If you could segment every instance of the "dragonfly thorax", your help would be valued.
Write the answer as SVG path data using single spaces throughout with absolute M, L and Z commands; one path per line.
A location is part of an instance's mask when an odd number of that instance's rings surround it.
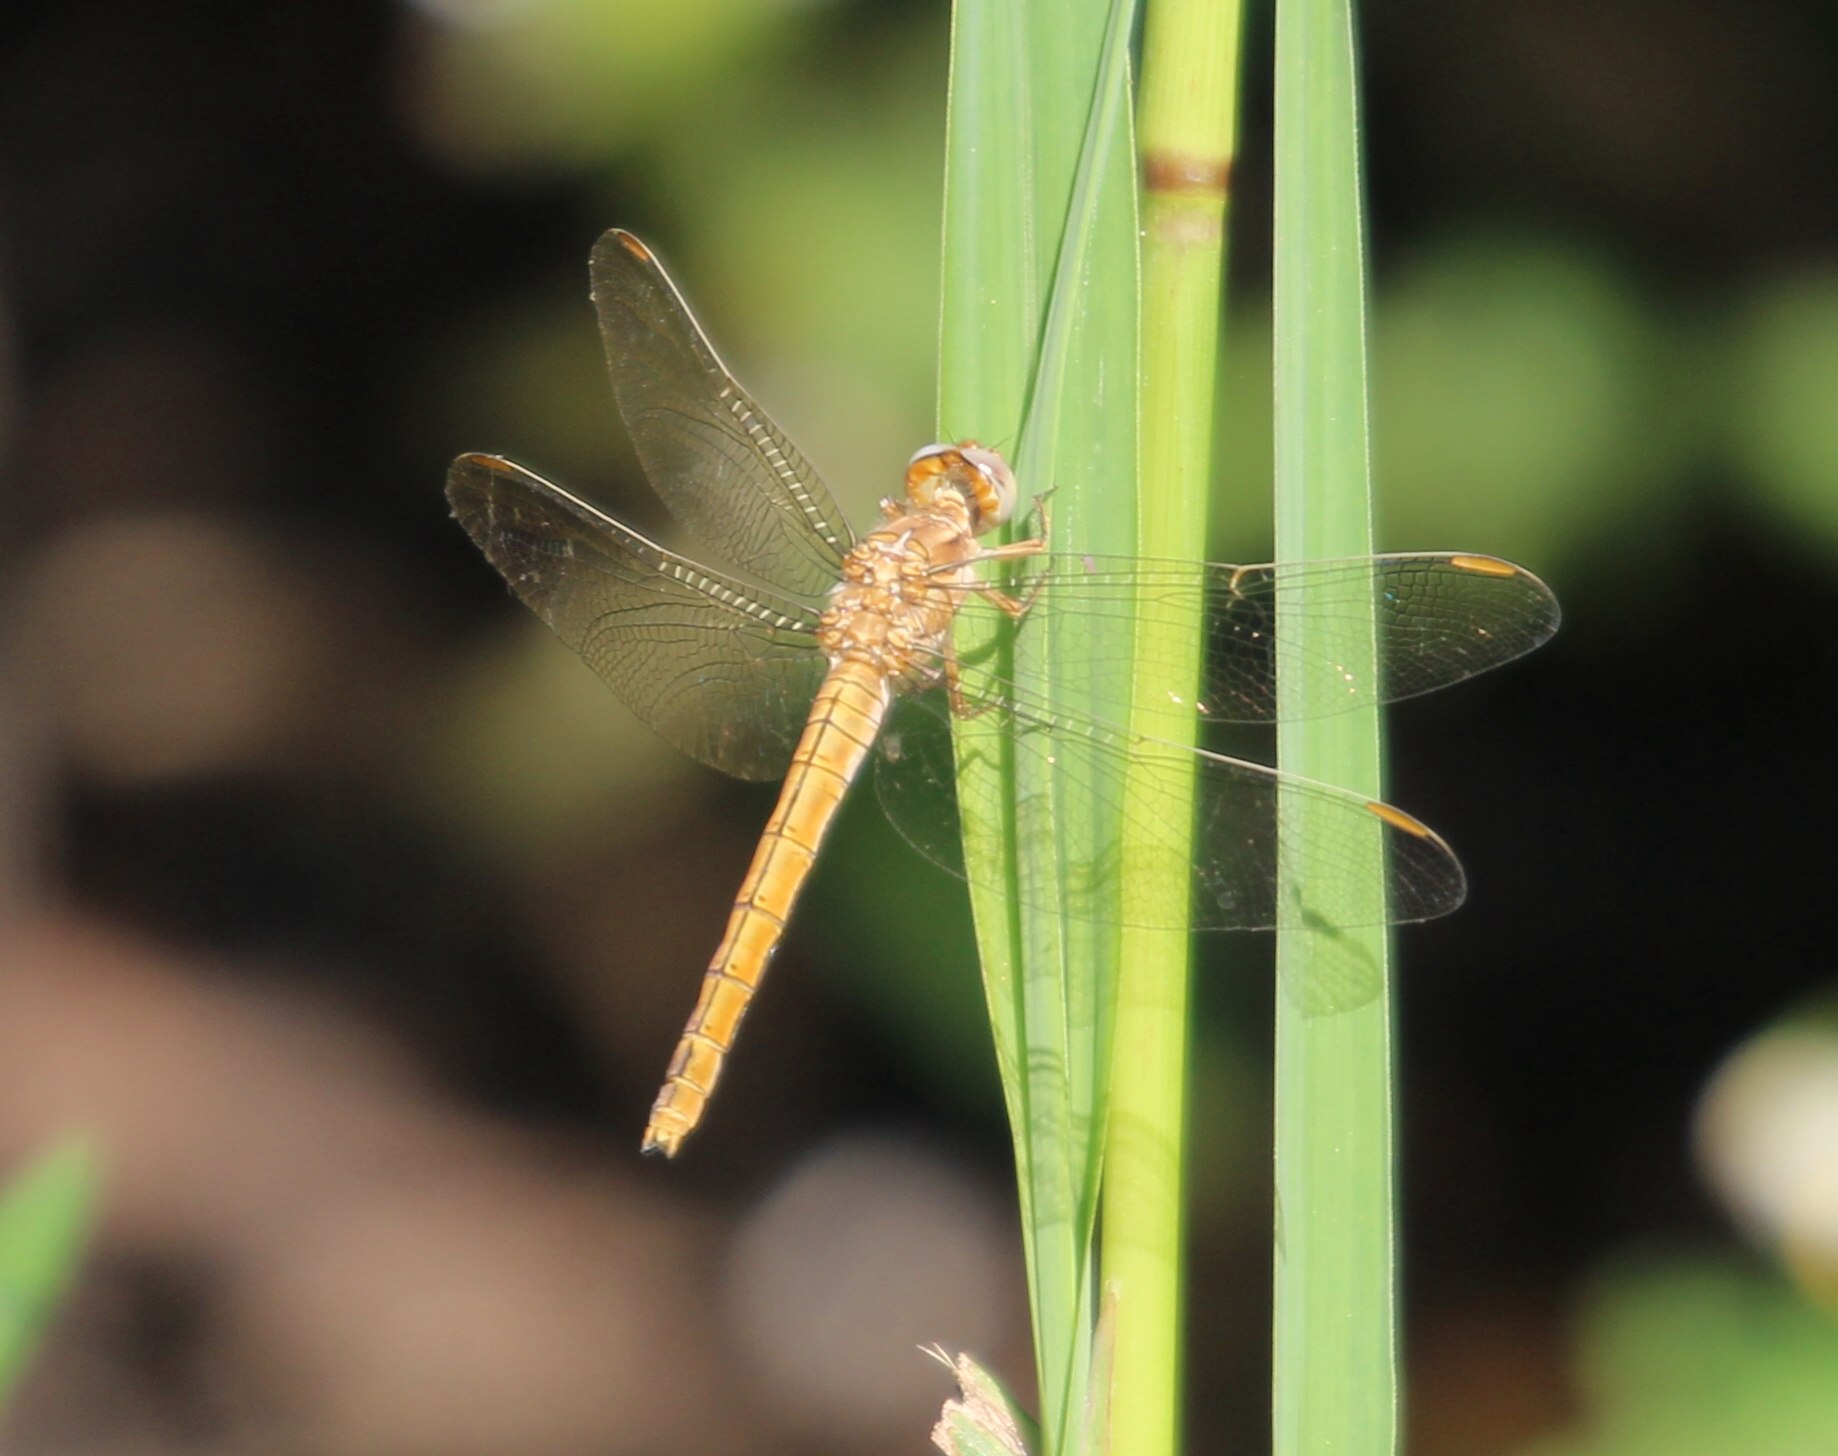
M 908 463 L 905 486 L 908 501 L 921 512 L 937 509 L 942 499 L 954 495 L 962 498 L 970 508 L 972 532 L 982 534 L 1009 521 L 1019 492 L 1012 470 L 998 452 L 968 440 L 956 444 L 938 443 L 921 448 Z
M 978 550 L 972 532 L 973 506 L 956 491 L 942 491 L 931 507 L 917 511 L 886 502 L 887 521 L 860 540 L 844 560 L 841 577 L 818 624 L 817 641 L 832 664 L 846 659 L 864 664 L 881 677 L 905 682 L 926 672 L 936 663 Z

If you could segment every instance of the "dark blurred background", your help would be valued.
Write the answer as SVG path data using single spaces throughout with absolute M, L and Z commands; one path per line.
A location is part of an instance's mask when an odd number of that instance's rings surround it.
M 95 1257 L 0 1435 L 7 1456 L 918 1451 L 948 1382 L 914 1347 L 970 1348 L 1025 1388 L 1029 1366 L 1007 1151 L 960 892 L 906 852 L 863 798 L 838 833 L 707 1126 L 674 1166 L 638 1160 L 641 1122 L 770 800 L 675 757 L 518 606 L 445 513 L 443 469 L 462 448 L 509 453 L 644 525 L 660 524 L 611 410 L 585 290 L 588 247 L 617 222 L 662 250 L 731 360 L 863 518 L 931 427 L 947 10 L 942 3 L 506 0 L 236 6 L 76 0 L 8 9 L 0 61 L 0 1172 L 70 1126 L 93 1130 L 108 1164 Z M 1461 915 L 1402 935 L 1400 1019 L 1410 1450 L 1420 1456 L 1794 1456 L 1838 1450 L 1838 972 L 1830 927 L 1838 653 L 1838 15 L 1822 0 L 1532 0 L 1505 7 L 1411 0 L 1364 15 L 1375 275 L 1375 418 L 1386 546 L 1497 551 L 1544 573 L 1567 606 L 1564 634 L 1532 661 L 1394 715 L 1394 796 L 1458 844 L 1475 888 Z M 1242 936 L 1206 946 L 1196 1134 L 1191 1449 L 1267 1447 L 1269 950 Z M 1267 82 L 1250 93 L 1234 226 L 1231 374 L 1214 556 L 1257 556 L 1267 495 Z

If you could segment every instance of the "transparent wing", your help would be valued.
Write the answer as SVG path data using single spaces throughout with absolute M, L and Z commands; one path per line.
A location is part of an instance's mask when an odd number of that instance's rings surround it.
M 1432 831 L 1401 810 L 1328 785 L 1295 777 L 1256 763 L 1156 741 L 1077 714 L 1009 704 L 1008 713 L 986 712 L 959 722 L 966 752 L 998 760 L 1011 750 L 1001 721 L 1013 721 L 1012 750 L 1024 796 L 1016 808 L 1019 835 L 1047 834 L 1082 803 L 1099 806 L 1092 822 L 1119 824 L 1137 843 L 1192 867 L 1192 925 L 1204 929 L 1256 929 L 1303 925 L 1348 927 L 1429 919 L 1453 911 L 1465 896 L 1465 876 L 1451 849 Z M 938 691 L 901 700 L 885 729 L 876 768 L 877 791 L 887 815 L 920 853 L 960 878 L 966 876 L 949 713 Z M 1074 919 L 1166 927 L 1171 918 L 1158 908 L 1124 906 L 1120 917 L 1104 897 L 1114 883 L 1119 843 L 1099 833 L 1078 862 L 1061 864 L 1062 880 L 1026 901 L 1064 909 Z M 1310 888 L 1306 903 L 1283 898 L 1278 864 L 1290 865 Z M 1375 892 L 1372 868 L 1382 860 L 1384 893 Z M 1131 799 L 1122 795 L 1126 766 L 1132 766 Z M 1186 794 L 1189 782 L 1196 786 L 1191 821 Z M 1192 855 L 1183 829 L 1192 823 Z
M 789 440 L 738 385 L 717 356 L 659 262 L 639 240 L 617 228 L 600 237 L 591 257 L 592 290 L 617 403 L 650 482 L 673 514 L 702 542 L 736 568 L 782 591 L 817 599 L 838 581 L 841 559 L 855 542 L 852 531 L 818 476 Z
M 810 609 L 706 569 L 649 541 L 586 503 L 506 459 L 468 454 L 453 462 L 446 491 L 456 518 L 518 596 L 606 681 L 634 713 L 674 745 L 705 764 L 746 780 L 783 777 L 826 666 L 815 640 L 816 614 Z
M 1135 734 L 1025 690 L 1000 673 L 1000 651 L 961 662 L 961 698 L 972 714 L 958 725 L 965 752 L 1015 756 L 1018 833 L 1055 833 L 1081 802 L 1097 805 L 1082 863 L 1062 863 L 1060 883 L 1041 891 L 1077 919 L 1116 919 L 1114 906 L 1098 898 L 1112 883 L 1116 845 L 1102 836 L 1129 809 L 1128 833 L 1140 844 L 1191 865 L 1193 924 L 1213 929 L 1309 925 L 1350 926 L 1429 919 L 1455 909 L 1466 892 L 1460 864 L 1439 836 L 1402 811 L 1332 786 L 1289 777 L 1261 764 Z M 1173 628 L 1204 622 L 1205 658 L 1200 684 L 1178 681 L 1179 663 L 1147 657 L 1140 670 L 1156 695 L 1184 724 L 1271 722 L 1277 717 L 1276 647 L 1313 639 L 1301 626 L 1371 611 L 1378 625 L 1376 653 L 1366 663 L 1315 662 L 1295 705 L 1299 714 L 1322 715 L 1428 692 L 1512 660 L 1548 639 L 1560 620 L 1555 598 L 1539 579 L 1506 561 L 1479 555 L 1430 554 L 1242 567 L 1049 554 L 1013 585 L 1031 602 L 1018 623 L 973 593 L 957 620 L 977 619 L 963 640 L 1000 642 L 1045 627 L 1076 652 L 1079 693 L 1116 702 L 1127 693 L 1142 620 Z M 904 700 L 884 735 L 876 782 L 887 813 L 922 854 L 963 875 L 950 716 L 938 691 Z M 1166 911 L 1124 906 L 1125 923 L 1162 924 Z M 1284 882 L 1309 885 L 1307 904 L 1282 900 Z M 1190 782 L 1194 787 L 1192 855 L 1184 855 Z M 1131 798 L 1122 795 L 1126 769 L 1132 765 Z
M 1268 722 L 1276 720 L 1276 644 L 1298 640 L 1294 624 L 1335 620 L 1370 608 L 1379 628 L 1376 662 L 1320 662 L 1290 710 L 1294 717 L 1314 717 L 1428 693 L 1509 662 L 1545 642 L 1561 619 L 1555 596 L 1538 577 L 1504 560 L 1479 554 L 1441 553 L 1384 556 L 1297 564 L 1238 566 L 1051 554 L 1015 585 L 1018 592 L 1038 591 L 1030 616 L 1046 611 L 1078 649 L 1096 696 L 1115 699 L 1128 692 L 1139 622 L 1189 629 L 1196 620 L 1206 624 L 1203 681 L 1180 681 L 1180 666 L 1150 658 L 1141 663 L 1143 678 L 1171 708 L 1216 722 Z

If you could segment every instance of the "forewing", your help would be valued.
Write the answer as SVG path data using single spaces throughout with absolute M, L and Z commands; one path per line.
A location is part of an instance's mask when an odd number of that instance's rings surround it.
M 1538 577 L 1496 557 L 1442 552 L 1282 565 L 1240 566 L 1065 555 L 1046 555 L 1019 589 L 1038 591 L 1036 610 L 1050 610 L 1065 636 L 1080 643 L 1097 695 L 1115 698 L 1129 693 L 1135 652 L 1205 622 L 1205 670 L 1200 683 L 1184 680 L 1185 665 L 1145 656 L 1138 677 L 1170 712 L 1218 722 L 1271 722 L 1276 718 L 1276 647 L 1301 619 L 1320 622 L 1371 610 L 1378 628 L 1377 661 L 1319 663 L 1288 708 L 1294 717 L 1314 717 L 1424 694 L 1509 662 L 1548 640 L 1560 622 L 1556 598 Z
M 677 747 L 705 764 L 744 779 L 782 778 L 826 667 L 814 637 L 814 611 L 714 572 L 664 549 L 570 494 L 506 459 L 466 454 L 450 468 L 447 492 L 455 517 L 520 598 L 604 679 L 635 714 Z
M 592 289 L 617 403 L 650 482 L 673 514 L 702 542 L 736 568 L 783 591 L 815 599 L 834 586 L 854 537 L 843 515 L 808 462 L 729 374 L 655 256 L 638 239 L 616 228 L 601 237 L 591 258 Z

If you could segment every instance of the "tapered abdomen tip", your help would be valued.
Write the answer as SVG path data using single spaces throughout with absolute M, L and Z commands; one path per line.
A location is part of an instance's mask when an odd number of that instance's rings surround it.
M 642 1153 L 649 1155 L 660 1155 L 666 1158 L 674 1158 L 691 1128 L 678 1116 L 673 1115 L 666 1118 L 654 1116 L 646 1128 L 641 1146 Z

